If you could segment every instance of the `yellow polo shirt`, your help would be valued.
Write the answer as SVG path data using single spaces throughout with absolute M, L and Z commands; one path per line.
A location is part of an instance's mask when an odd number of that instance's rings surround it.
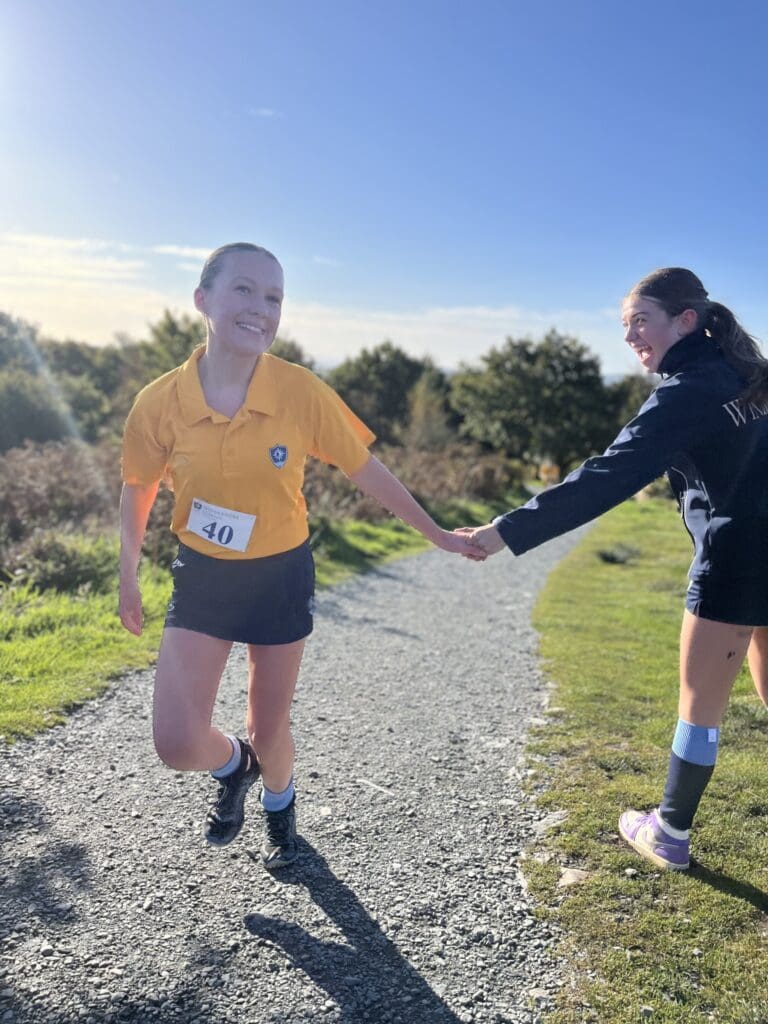
M 175 495 L 171 529 L 184 544 L 204 554 L 231 560 L 266 556 L 295 548 L 308 537 L 307 511 L 302 489 L 307 454 L 339 467 L 348 476 L 360 470 L 369 458 L 367 447 L 376 437 L 328 385 L 307 369 L 266 353 L 259 358 L 244 403 L 232 420 L 207 406 L 196 365 L 206 349 L 202 345 L 180 366 L 152 382 L 139 393 L 125 423 L 121 472 L 124 483 L 146 485 L 164 479 Z

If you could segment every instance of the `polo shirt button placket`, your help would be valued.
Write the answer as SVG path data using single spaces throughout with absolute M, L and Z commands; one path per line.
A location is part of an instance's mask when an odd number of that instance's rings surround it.
M 221 454 L 221 471 L 224 476 L 231 476 L 236 474 L 237 470 L 237 452 L 238 448 L 235 436 L 238 426 L 233 419 L 227 426 L 223 436 Z

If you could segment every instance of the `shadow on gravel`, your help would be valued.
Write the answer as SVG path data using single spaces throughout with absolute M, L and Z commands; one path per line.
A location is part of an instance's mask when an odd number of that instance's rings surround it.
M 350 1024 L 385 1022 L 429 1024 L 460 1024 L 459 1019 L 384 934 L 351 889 L 335 876 L 324 859 L 310 844 L 302 840 L 301 868 L 276 873 L 275 878 L 282 883 L 305 886 L 311 898 L 345 935 L 349 945 L 315 938 L 299 925 L 257 913 L 246 915 L 245 926 L 249 932 L 282 948 L 297 968 L 301 970 L 341 1008 L 344 1020 Z
M 354 616 L 355 623 L 365 627 L 369 629 L 410 639 L 419 640 L 423 638 L 422 634 L 413 633 L 397 627 L 389 626 L 382 624 L 380 619 L 367 616 Z
M 43 837 L 48 829 L 46 812 L 39 803 L 15 796 L 2 801 L 2 885 L 0 889 L 0 934 L 11 934 L 20 921 L 34 918 L 72 921 L 77 894 L 92 884 L 92 868 L 87 848 L 84 844 L 52 841 L 36 846 L 34 853 L 27 849 L 15 849 L 14 839 L 27 840 L 30 834 Z
M 422 634 L 416 634 L 400 628 L 384 625 L 380 619 L 358 613 L 350 614 L 343 610 L 338 603 L 326 601 L 319 607 L 319 615 L 323 618 L 337 622 L 348 622 L 377 632 L 397 635 L 410 639 L 422 639 Z
M 77 919 L 75 908 L 79 894 L 92 885 L 93 872 L 87 847 L 78 843 L 46 841 L 45 835 L 49 828 L 46 810 L 41 804 L 16 795 L 4 794 L 0 802 L 0 832 L 2 839 L 0 863 L 0 939 L 5 959 L 11 958 L 16 947 L 28 941 L 31 934 L 36 936 L 35 941 L 38 947 L 42 941 L 38 936 L 39 922 L 45 922 L 46 931 L 59 925 L 65 927 Z M 20 1016 L 28 1005 L 26 996 L 17 990 L 13 974 L 5 976 L 0 986 L 3 990 L 2 1020 L 40 1022 L 38 1010 L 30 1007 L 30 1017 Z M 38 836 L 34 849 L 29 844 L 30 836 Z
M 748 883 L 743 882 L 721 873 L 710 870 L 696 861 L 692 866 L 691 875 L 697 879 L 717 890 L 749 903 L 762 912 L 768 913 L 768 893 Z
M 67 1006 L 49 1004 L 45 1006 L 21 996 L 15 997 L 9 1004 L 14 1015 L 12 1024 L 81 1024 L 87 1020 L 117 1024 L 187 1024 L 191 1019 L 206 1024 L 231 1024 L 237 1017 L 226 1007 L 214 1007 L 211 1001 L 217 998 L 214 989 L 222 989 L 224 984 L 219 976 L 229 969 L 234 954 L 201 944 L 184 980 L 177 982 L 155 978 L 136 986 L 133 982 L 119 986 L 113 981 L 98 994 L 89 986 L 67 984 L 62 994 Z M 143 988 L 137 996 L 130 992 L 137 987 Z M 0 1011 L 0 1020 L 5 1020 Z

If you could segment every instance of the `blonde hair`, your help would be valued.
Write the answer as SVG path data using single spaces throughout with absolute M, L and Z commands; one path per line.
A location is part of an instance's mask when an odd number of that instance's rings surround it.
M 205 261 L 200 275 L 199 287 L 205 290 L 210 288 L 221 269 L 224 258 L 229 252 L 252 252 L 264 254 L 274 260 L 279 265 L 277 258 L 268 250 L 252 243 L 242 242 L 236 242 L 223 245 L 212 252 Z

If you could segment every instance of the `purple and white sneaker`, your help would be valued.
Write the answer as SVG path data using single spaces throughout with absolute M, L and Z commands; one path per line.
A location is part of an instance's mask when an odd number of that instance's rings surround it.
M 688 839 L 677 839 L 667 833 L 656 809 L 645 814 L 634 810 L 627 810 L 619 818 L 619 833 L 638 854 L 660 867 L 675 870 L 687 870 L 690 865 Z

